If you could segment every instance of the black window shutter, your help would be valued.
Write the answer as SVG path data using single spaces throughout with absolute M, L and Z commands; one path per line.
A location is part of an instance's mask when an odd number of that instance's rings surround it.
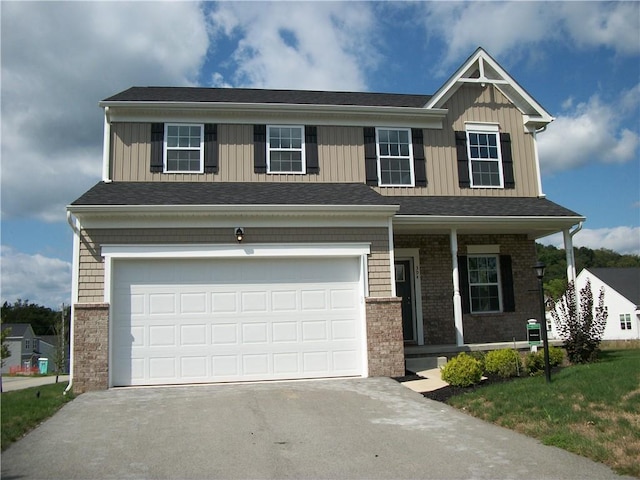
M 164 123 L 151 123 L 151 148 L 150 171 L 154 173 L 164 171 L 163 162 L 164 136 Z
M 510 133 L 500 133 L 500 138 L 503 170 L 504 182 L 504 188 L 509 189 L 515 189 L 515 180 L 514 176 L 513 163 Z
M 424 151 L 423 134 L 423 130 L 415 127 L 412 131 L 412 138 L 413 148 L 414 164 L 415 186 L 419 187 L 423 187 L 427 185 L 426 170 L 426 163 Z
M 378 183 L 377 161 L 375 127 L 363 127 L 364 139 L 366 184 L 377 186 Z
M 266 125 L 254 125 L 254 173 L 266 173 L 267 169 L 266 156 Z
M 460 292 L 462 300 L 462 309 L 463 313 L 470 313 L 469 282 L 468 271 L 467 256 L 458 256 L 458 269 Z
M 306 170 L 308 174 L 319 174 L 319 169 L 318 149 L 317 140 L 317 126 L 305 126 L 305 148 Z
M 218 159 L 217 126 L 216 124 L 204 124 L 204 173 L 218 173 Z
M 503 311 L 506 312 L 515 312 L 515 299 L 513 281 L 512 265 L 511 256 L 507 255 L 500 255 L 500 268 L 502 289 Z
M 455 131 L 455 139 L 457 159 L 459 186 L 462 188 L 470 188 L 469 165 L 467 150 L 467 137 L 465 131 Z

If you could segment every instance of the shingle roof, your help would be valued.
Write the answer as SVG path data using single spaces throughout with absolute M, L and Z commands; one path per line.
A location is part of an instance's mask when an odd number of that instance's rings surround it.
M 400 205 L 399 215 L 483 217 L 491 216 L 506 217 L 581 217 L 578 214 L 543 198 L 503 197 L 410 196 L 383 196 L 363 183 L 285 183 L 269 182 L 259 183 L 151 182 L 118 182 L 108 183 L 100 182 L 71 204 L 73 206 L 108 205 L 115 206 L 204 205 L 321 205 Z
M 27 331 L 30 326 L 30 323 L 2 323 L 2 331 L 8 328 L 12 328 L 8 336 L 11 338 L 16 338 L 23 337 Z
M 133 87 L 103 100 L 104 102 L 212 102 L 273 104 L 328 105 L 379 106 L 421 108 L 429 101 L 431 95 L 382 93 L 354 92 L 316 91 L 292 90 L 278 90 L 230 88 L 172 87 L 150 87 Z
M 186 183 L 164 182 L 120 182 L 106 183 L 100 182 L 71 204 L 75 206 L 89 205 L 275 205 L 396 205 L 395 201 L 378 194 L 365 184 L 355 183 L 277 183 L 273 182 L 257 183 L 212 183 L 196 182 Z
M 580 215 L 544 198 L 516 197 L 482 197 L 460 196 L 435 196 L 431 197 L 405 196 L 388 197 L 401 206 L 398 215 L 447 216 L 457 216 L 484 217 L 488 216 L 507 217 L 511 216 L 520 217 L 580 217 Z
M 640 306 L 640 268 L 635 268 L 631 267 L 625 268 L 588 268 L 587 270 L 606 284 L 632 302 L 637 306 Z

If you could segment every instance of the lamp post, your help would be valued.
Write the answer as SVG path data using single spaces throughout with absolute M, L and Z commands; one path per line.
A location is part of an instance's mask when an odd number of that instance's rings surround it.
M 543 281 L 544 273 L 546 265 L 539 260 L 534 267 L 538 281 L 539 286 L 540 302 L 541 328 L 542 338 L 544 345 L 545 378 L 547 383 L 551 383 L 551 378 L 549 356 L 549 351 L 547 330 L 544 298 Z

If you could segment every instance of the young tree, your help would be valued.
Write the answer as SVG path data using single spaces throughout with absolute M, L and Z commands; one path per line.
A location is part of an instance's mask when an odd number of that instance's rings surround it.
M 580 291 L 580 305 L 579 309 L 575 301 L 576 295 L 574 282 L 568 284 L 565 295 L 553 305 L 550 311 L 552 317 L 564 342 L 569 360 L 574 363 L 587 363 L 596 360 L 599 352 L 599 347 L 606 324 L 608 313 L 607 307 L 604 306 L 604 288 L 600 289 L 598 304 L 595 308 L 589 279 L 586 284 Z
M 3 329 L 0 323 L 0 367 L 4 367 L 4 363 L 5 359 L 11 355 L 8 344 L 7 345 L 6 340 L 9 335 L 11 331 L 10 327 Z M 3 390 L 2 385 L 2 379 L 0 375 L 0 394 Z
M 65 371 L 66 363 L 66 352 L 68 329 L 66 322 L 66 317 L 67 309 L 63 303 L 58 319 L 53 323 L 54 334 L 56 337 L 56 342 L 54 356 L 52 360 L 56 374 L 56 383 L 58 383 L 59 375 Z

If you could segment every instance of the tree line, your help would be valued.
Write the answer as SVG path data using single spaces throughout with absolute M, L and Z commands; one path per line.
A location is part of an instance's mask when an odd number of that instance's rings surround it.
M 558 299 L 563 295 L 567 288 L 566 268 L 567 270 L 566 253 L 564 249 L 559 249 L 553 246 L 548 246 L 536 243 L 537 257 L 540 261 L 544 262 L 546 266 L 544 280 L 544 288 L 547 296 L 554 299 Z M 640 267 L 640 255 L 620 254 L 611 250 L 602 248 L 594 250 L 586 247 L 574 248 L 574 255 L 576 267 L 576 275 L 585 268 L 633 267 Z

